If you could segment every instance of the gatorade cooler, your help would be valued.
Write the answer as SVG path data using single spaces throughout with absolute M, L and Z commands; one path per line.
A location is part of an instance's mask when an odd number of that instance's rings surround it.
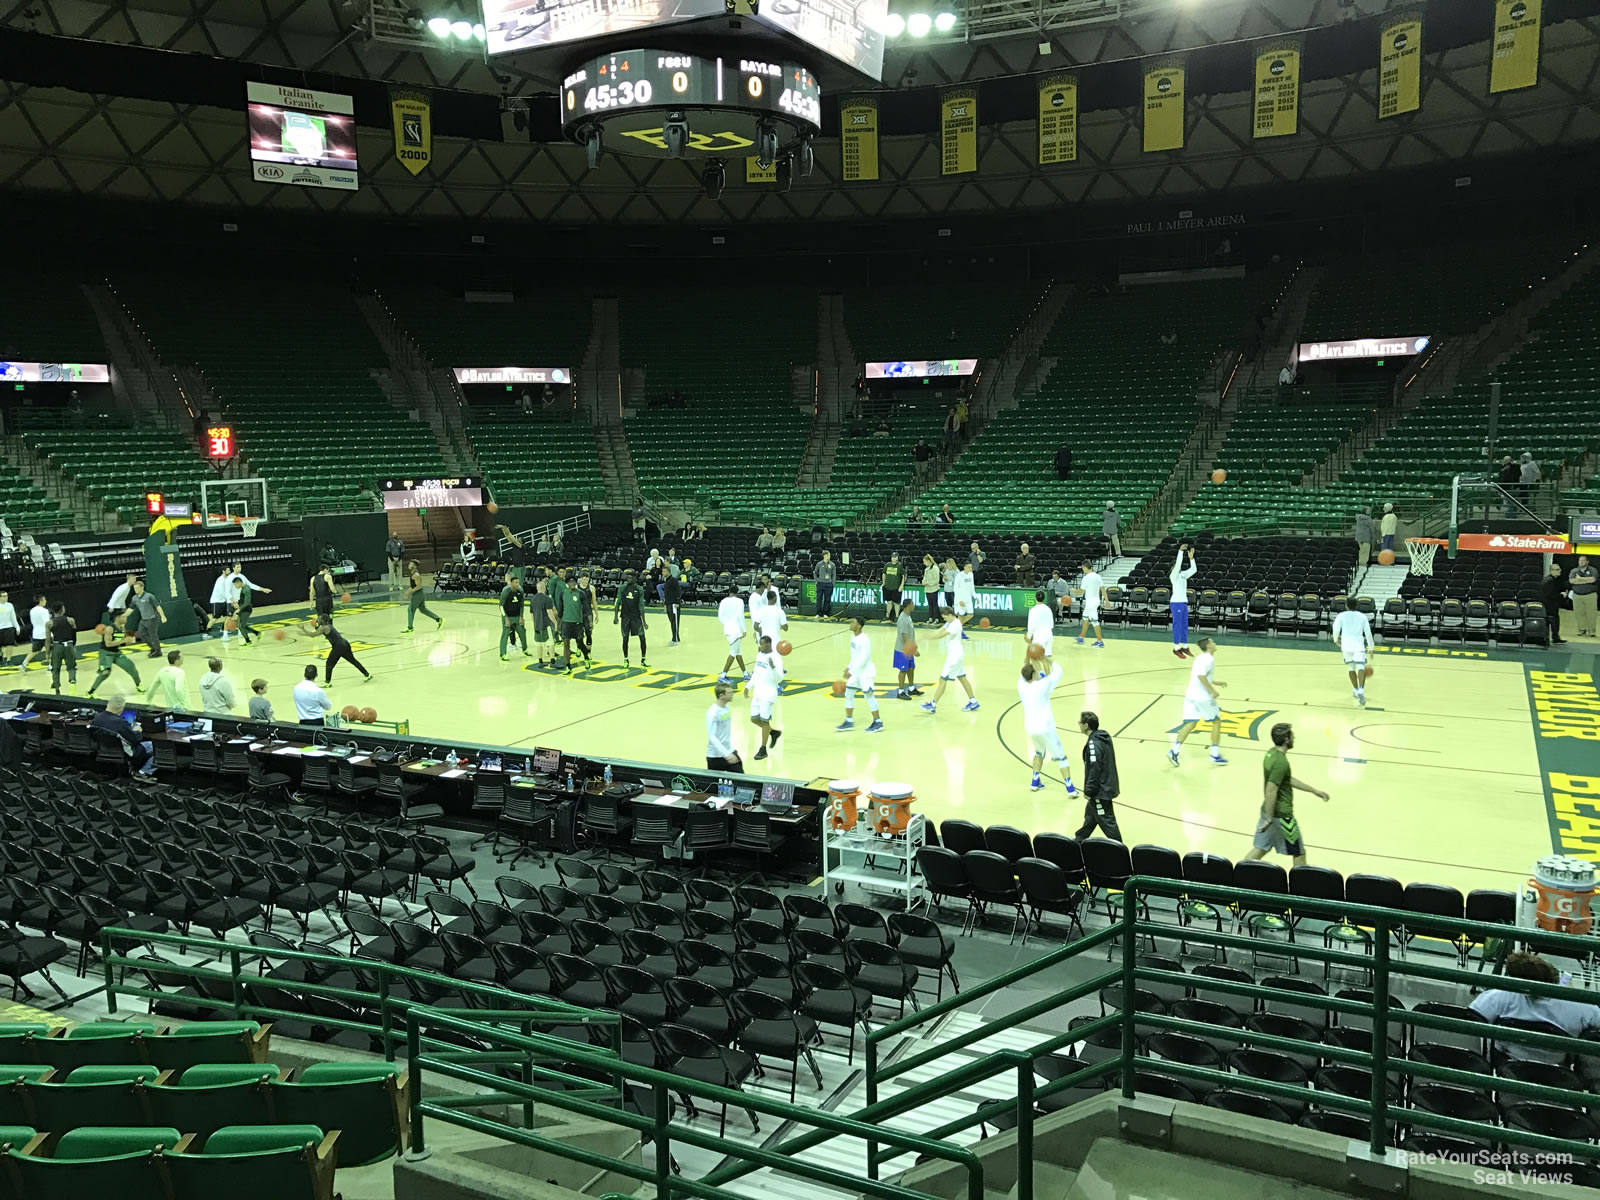
M 884 782 L 873 786 L 870 795 L 871 821 L 875 832 L 886 837 L 905 833 L 909 825 L 912 805 L 915 799 L 914 791 L 910 783 Z
M 1533 874 L 1519 895 L 1518 924 L 1523 927 L 1583 935 L 1591 933 L 1593 926 L 1591 907 L 1596 887 L 1595 865 L 1587 860 L 1553 855 L 1538 859 Z
M 831 780 L 828 786 L 828 800 L 827 813 L 830 829 L 854 830 L 859 822 L 858 801 L 860 786 L 857 781 L 849 779 Z

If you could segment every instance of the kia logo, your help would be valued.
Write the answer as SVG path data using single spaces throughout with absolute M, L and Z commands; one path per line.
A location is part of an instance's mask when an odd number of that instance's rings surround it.
M 259 178 L 268 179 L 281 179 L 284 175 L 284 171 L 276 166 L 266 165 L 258 165 L 257 170 L 257 174 Z

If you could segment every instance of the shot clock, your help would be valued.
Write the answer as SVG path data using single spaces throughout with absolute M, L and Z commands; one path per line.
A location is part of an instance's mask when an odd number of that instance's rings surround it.
M 206 427 L 204 450 L 207 457 L 214 461 L 224 461 L 232 459 L 235 453 L 234 433 L 231 426 L 218 425 Z

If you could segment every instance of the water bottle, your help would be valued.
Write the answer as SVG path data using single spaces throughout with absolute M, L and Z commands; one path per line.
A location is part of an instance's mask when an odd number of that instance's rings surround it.
M 448 753 L 446 760 L 447 768 L 451 770 L 457 769 L 459 759 L 452 746 Z
M 573 772 L 569 769 L 566 776 L 566 791 L 570 794 L 576 791 Z
M 608 789 L 612 786 L 613 780 L 613 773 L 611 765 L 609 763 L 605 765 L 603 772 L 603 780 L 605 788 Z

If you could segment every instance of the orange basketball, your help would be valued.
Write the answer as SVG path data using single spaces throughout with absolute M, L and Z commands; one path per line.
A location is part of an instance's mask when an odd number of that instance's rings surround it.
M 843 696 L 846 690 L 846 684 L 844 680 L 835 680 L 832 685 L 832 691 L 834 696 Z
M 905 652 L 908 657 L 916 657 L 919 653 L 919 646 L 913 641 L 907 643 Z
M 281 628 L 272 631 L 272 635 L 274 639 L 280 641 L 285 639 L 286 635 L 286 631 Z
M 106 625 L 97 623 L 95 627 L 95 633 L 98 635 L 103 635 L 106 631 L 107 627 Z
M 980 629 L 987 629 L 991 627 L 991 622 L 988 617 L 979 618 L 978 625 Z
M 1379 563 L 1386 566 L 1393 565 L 1397 559 L 1392 549 L 1383 549 L 1379 551 L 1377 558 Z
M 1224 469 L 1218 468 L 1211 473 L 1211 481 L 1216 484 L 1220 484 L 1226 481 L 1227 474 Z
M 348 592 L 343 592 L 340 597 L 340 602 L 348 604 L 351 600 L 351 594 Z
M 776 648 L 777 652 L 782 656 L 786 656 L 790 654 L 793 648 L 791 642 L 787 640 L 782 640 L 777 643 Z
M 1363 680 L 1370 679 L 1375 672 L 1375 668 L 1369 665 L 1364 668 Z
M 359 717 L 359 710 L 357 706 L 351 705 L 347 705 L 342 708 L 340 715 L 347 721 L 356 721 Z
M 487 511 L 492 514 L 497 513 L 499 507 L 497 503 L 491 500 L 486 505 Z
M 1029 659 L 1037 660 L 1044 657 L 1044 650 L 1043 646 L 1037 643 L 1029 643 L 1027 647 L 1027 655 Z
M 371 707 L 362 707 L 359 712 L 357 718 L 361 723 L 371 723 L 377 720 L 377 714 L 375 709 Z
M 225 630 L 232 632 L 238 630 L 238 622 L 237 618 L 231 616 L 226 618 L 224 624 Z

